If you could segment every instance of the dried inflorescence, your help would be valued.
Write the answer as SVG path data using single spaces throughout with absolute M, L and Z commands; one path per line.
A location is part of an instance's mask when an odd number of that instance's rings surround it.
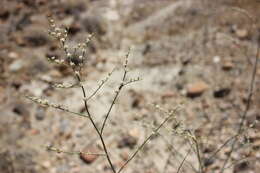
M 153 131 L 143 142 L 135 151 L 123 165 L 116 171 L 107 148 L 104 137 L 104 130 L 108 119 L 111 115 L 111 111 L 113 108 L 120 93 L 125 86 L 134 82 L 141 80 L 139 77 L 135 78 L 129 78 L 128 75 L 129 70 L 128 67 L 128 59 L 130 51 L 126 54 L 125 61 L 123 65 L 123 72 L 121 80 L 118 86 L 115 91 L 112 101 L 108 108 L 107 112 L 103 121 L 100 127 L 98 123 L 95 122 L 95 112 L 89 112 L 89 100 L 92 99 L 108 80 L 113 73 L 114 69 L 103 79 L 95 90 L 91 93 L 87 92 L 84 86 L 84 80 L 80 74 L 85 61 L 87 60 L 87 54 L 86 56 L 87 47 L 92 37 L 92 33 L 87 37 L 84 43 L 81 43 L 75 46 L 76 47 L 71 46 L 67 43 L 68 33 L 67 29 L 63 29 L 57 26 L 52 18 L 49 18 L 50 27 L 49 31 L 49 35 L 51 36 L 59 42 L 61 48 L 65 54 L 64 58 L 60 58 L 52 57 L 48 58 L 49 61 L 58 64 L 66 65 L 72 69 L 77 82 L 73 84 L 54 84 L 51 82 L 52 86 L 56 88 L 69 88 L 78 87 L 81 89 L 83 97 L 82 102 L 86 111 L 85 113 L 81 113 L 75 112 L 71 110 L 60 104 L 51 103 L 50 101 L 36 97 L 26 96 L 29 100 L 34 102 L 43 106 L 50 107 L 57 109 L 79 116 L 84 117 L 89 119 L 99 138 L 102 144 L 104 154 L 96 154 L 97 155 L 105 155 L 108 162 L 113 173 L 120 173 L 126 166 L 129 163 L 154 135 L 158 133 L 161 128 L 165 123 L 171 119 L 175 119 L 175 114 L 177 109 L 170 111 L 165 111 L 166 117 Z M 77 152 L 72 152 L 64 151 L 54 147 L 50 146 L 46 149 L 60 153 L 77 154 L 82 154 L 81 150 Z M 156 106 L 157 110 L 161 107 Z M 87 153 L 90 154 L 94 154 L 96 153 Z
M 70 110 L 64 106 L 60 104 L 52 103 L 46 99 L 42 99 L 37 97 L 27 96 L 26 97 L 26 98 L 42 106 L 48 107 L 52 107 L 58 109 L 66 111 Z
M 61 28 L 56 25 L 54 20 L 50 17 L 49 16 L 49 20 L 50 28 L 48 32 L 50 36 L 54 38 L 58 41 L 59 41 L 61 48 L 64 52 L 65 54 L 65 58 L 61 59 L 55 58 L 57 57 L 52 57 L 48 58 L 48 60 L 57 64 L 63 64 L 72 67 L 73 71 L 77 73 L 79 73 L 84 63 L 87 58 L 86 53 L 88 44 L 90 43 L 91 39 L 93 36 L 93 34 L 89 34 L 86 39 L 84 43 L 80 43 L 77 45 L 73 47 L 69 46 L 68 42 L 67 44 L 68 34 L 68 30 L 66 29 Z

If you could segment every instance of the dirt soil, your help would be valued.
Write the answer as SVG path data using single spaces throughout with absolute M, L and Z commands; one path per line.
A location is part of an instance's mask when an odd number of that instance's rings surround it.
M 255 59 L 260 38 L 256 32 L 260 32 L 260 1 L 253 0 L 124 0 L 0 0 L 0 23 L 0 173 L 82 173 L 111 172 L 105 157 L 63 153 L 71 151 L 102 153 L 102 145 L 88 118 L 78 117 L 52 108 L 42 107 L 25 98 L 25 94 L 47 99 L 54 103 L 65 105 L 74 111 L 85 113 L 82 94 L 80 88 L 64 89 L 55 89 L 53 83 L 74 83 L 75 79 L 71 70 L 65 66 L 50 64 L 45 57 L 63 57 L 64 55 L 56 41 L 48 35 L 49 26 L 47 16 L 51 14 L 58 25 L 68 28 L 70 45 L 74 46 L 83 41 L 89 33 L 94 33 L 94 37 L 88 49 L 87 60 L 82 75 L 88 96 L 93 92 L 112 69 L 117 68 L 102 89 L 89 101 L 90 109 L 96 123 L 100 126 L 113 100 L 115 93 L 121 81 L 125 56 L 131 46 L 128 79 L 141 76 L 142 80 L 126 86 L 119 95 L 104 130 L 104 137 L 113 163 L 117 171 L 131 155 L 165 118 L 167 114 L 152 105 L 157 104 L 164 110 L 178 109 L 174 118 L 161 128 L 122 172 L 129 173 L 176 173 L 187 154 L 180 172 L 199 172 L 199 162 L 195 143 L 187 134 L 194 134 L 199 148 L 203 172 L 212 173 L 219 173 L 232 148 L 232 140 L 226 141 L 238 133 L 240 122 L 246 107 Z M 224 168 L 224 173 L 258 173 L 260 168 L 260 95 L 260 66 L 258 65 L 255 80 L 252 100 L 243 125 L 243 129 L 237 138 L 233 151 Z M 51 146 L 63 151 L 48 151 L 46 146 Z M 253 26 L 252 21 L 257 22 Z

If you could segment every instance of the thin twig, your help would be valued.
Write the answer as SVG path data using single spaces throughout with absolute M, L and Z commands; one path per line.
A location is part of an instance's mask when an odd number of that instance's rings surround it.
M 224 168 L 225 169 L 231 168 L 231 167 L 240 163 L 243 162 L 247 161 L 247 162 L 255 160 L 257 160 L 257 158 L 251 157 L 248 157 L 244 158 L 234 161 L 229 165 Z
M 178 149 L 174 149 L 176 148 L 172 145 L 174 144 L 172 144 L 166 140 L 164 136 L 159 133 L 158 133 L 162 138 L 164 141 L 168 143 L 168 146 L 169 144 L 172 150 L 171 152 L 174 154 L 176 154 L 183 159 L 186 157 L 184 156 L 183 155 L 183 154 L 179 152 L 179 147 Z M 196 168 L 192 165 L 194 164 L 188 161 L 185 162 L 191 167 L 191 168 L 194 172 L 199 173 L 198 169 L 197 171 Z
M 201 173 L 203 173 L 204 170 L 203 169 L 202 158 L 201 158 L 199 146 L 198 142 L 196 138 L 194 138 L 195 145 L 197 157 L 199 162 L 199 168 Z
M 215 151 L 209 158 L 210 159 L 211 159 L 216 156 L 217 153 L 222 150 L 223 147 L 225 146 L 231 141 L 235 138 L 241 134 L 237 134 L 229 138 Z
M 105 79 L 101 80 L 101 83 L 93 93 L 88 97 L 85 99 L 88 101 L 97 94 L 97 93 L 108 80 L 110 76 L 111 76 L 115 69 L 114 69 L 109 73 L 108 74 L 108 75 Z
M 150 140 L 160 129 L 167 121 L 171 119 L 175 112 L 170 112 L 172 113 L 168 115 L 170 116 L 167 116 L 161 124 L 146 138 L 143 142 L 136 150 L 128 160 L 123 164 L 117 173 L 120 173 L 129 163 L 138 153 L 141 149 L 142 151 L 142 149 L 149 140 L 150 142 Z
M 191 150 L 189 150 L 182 161 L 177 170 L 177 173 L 179 173 L 185 161 L 189 154 L 190 154 Z
M 115 105 L 116 100 L 118 97 L 120 92 L 125 85 L 124 86 L 124 81 L 125 81 L 128 70 L 127 71 L 128 59 L 130 52 L 130 48 L 127 54 L 126 53 L 124 68 L 124 72 L 121 83 L 120 84 L 117 90 L 115 91 L 116 93 L 110 106 L 107 112 L 104 120 L 102 124 L 101 131 L 100 130 L 101 134 L 102 134 L 108 118 L 114 105 Z
M 61 149 L 54 147 L 50 146 L 46 146 L 46 149 L 49 151 L 53 151 L 59 153 L 63 153 L 73 155 L 78 155 L 82 154 L 89 155 L 93 155 L 104 156 L 107 154 L 99 153 L 93 153 L 78 151 L 65 151 Z
M 102 135 L 93 119 L 91 115 L 88 107 L 87 100 L 84 99 L 83 102 L 84 100 L 84 105 L 87 113 L 92 124 L 100 139 L 105 153 L 107 160 L 113 172 L 114 173 L 116 173 L 116 171 L 113 165 L 108 152 L 107 148 Z M 86 94 L 85 89 L 83 85 L 81 85 L 81 87 L 84 98 L 86 98 Z M 81 83 L 81 79 L 79 75 L 80 74 L 75 73 L 76 75 L 77 80 L 78 78 L 79 83 Z
M 87 118 L 89 118 L 89 116 L 85 114 L 72 111 L 67 108 L 66 109 L 63 105 L 52 103 L 51 104 L 48 100 L 39 98 L 38 97 L 26 96 L 24 96 L 28 99 L 32 101 L 45 107 L 49 107 L 53 108 L 69 113 L 82 117 Z
M 251 105 L 251 102 L 253 94 L 255 80 L 257 69 L 258 62 L 258 58 L 260 51 L 260 44 L 258 38 L 257 39 L 257 48 L 255 57 L 255 61 L 251 77 L 251 83 L 250 81 L 249 91 L 246 104 L 246 107 L 243 113 L 240 121 L 239 128 L 237 132 L 237 134 L 240 134 L 243 130 L 243 125 L 246 118 L 246 117 Z M 235 145 L 238 139 L 237 137 L 236 137 L 231 146 L 231 150 L 228 154 L 228 156 L 224 162 L 223 166 L 222 167 L 220 172 L 223 173 L 226 166 L 226 165 L 231 157 L 232 154 L 234 150 Z M 256 36 L 259 37 L 259 36 L 260 35 Z
M 203 173 L 204 169 L 203 171 L 202 158 L 200 154 L 199 144 L 197 139 L 196 136 L 192 135 L 191 131 L 189 130 L 187 130 L 187 133 L 190 134 L 189 137 L 194 144 L 195 144 L 195 148 L 193 148 L 193 146 L 191 142 L 189 142 L 190 146 L 194 153 L 196 153 L 197 158 L 199 163 L 199 173 Z

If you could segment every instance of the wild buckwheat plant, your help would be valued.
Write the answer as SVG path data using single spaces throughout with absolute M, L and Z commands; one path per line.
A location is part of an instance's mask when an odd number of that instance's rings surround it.
M 64 58 L 50 57 L 48 59 L 49 62 L 58 64 L 59 65 L 64 65 L 72 69 L 72 74 L 75 78 L 77 82 L 73 84 L 54 84 L 53 87 L 58 88 L 71 88 L 76 86 L 79 87 L 82 93 L 82 103 L 87 113 L 76 112 L 71 110 L 66 106 L 59 104 L 53 103 L 49 100 L 32 96 L 25 96 L 30 100 L 42 106 L 54 108 L 77 116 L 83 117 L 92 124 L 101 143 L 103 148 L 103 153 L 84 153 L 80 151 L 76 152 L 64 151 L 58 148 L 51 146 L 47 146 L 48 151 L 54 151 L 58 153 L 77 154 L 81 155 L 82 154 L 96 155 L 105 156 L 108 163 L 113 173 L 120 173 L 128 164 L 138 153 L 153 136 L 156 135 L 161 128 L 167 122 L 170 120 L 175 119 L 175 115 L 178 107 L 172 110 L 165 111 L 159 105 L 154 105 L 155 108 L 165 114 L 166 116 L 162 122 L 155 128 L 154 128 L 152 133 L 148 136 L 117 171 L 111 159 L 109 149 L 107 146 L 104 134 L 105 127 L 108 119 L 119 95 L 123 88 L 132 83 L 136 82 L 140 80 L 140 78 L 129 78 L 128 75 L 129 70 L 128 67 L 128 60 L 130 49 L 126 55 L 125 61 L 122 67 L 123 68 L 123 72 L 121 81 L 115 92 L 115 94 L 111 103 L 108 108 L 105 117 L 101 123 L 101 126 L 98 126 L 99 123 L 96 122 L 94 113 L 90 113 L 89 108 L 89 100 L 93 98 L 104 85 L 112 74 L 113 72 L 108 73 L 107 77 L 103 80 L 101 82 L 95 90 L 91 93 L 87 93 L 83 81 L 85 80 L 81 74 L 84 64 L 88 63 L 87 47 L 93 36 L 92 34 L 88 35 L 84 43 L 80 43 L 75 47 L 71 47 L 67 42 L 68 34 L 68 30 L 58 27 L 50 16 L 49 21 L 50 27 L 49 31 L 49 35 L 60 43 L 60 47 L 64 53 Z M 189 133 L 183 130 L 182 132 L 178 131 L 179 134 L 188 136 L 195 141 L 197 140 Z
M 117 168 L 114 166 L 114 162 L 111 158 L 111 150 L 106 143 L 106 137 L 104 133 L 108 118 L 109 118 L 113 108 L 121 92 L 126 86 L 135 82 L 140 81 L 140 78 L 133 78 L 129 77 L 128 61 L 130 50 L 126 53 L 124 64 L 122 65 L 123 71 L 121 80 L 115 91 L 112 101 L 110 104 L 104 118 L 101 122 L 97 122 L 95 112 L 90 112 L 89 107 L 89 100 L 93 99 L 106 83 L 113 74 L 113 71 L 107 74 L 107 76 L 98 86 L 94 91 L 90 93 L 85 89 L 84 82 L 85 80 L 82 75 L 82 70 L 85 64 L 88 63 L 88 58 L 87 49 L 93 35 L 89 33 L 84 43 L 80 43 L 74 47 L 70 46 L 67 41 L 68 35 L 68 30 L 57 26 L 52 18 L 49 18 L 50 29 L 49 30 L 49 35 L 59 42 L 60 48 L 64 54 L 64 58 L 50 57 L 48 59 L 51 63 L 55 63 L 59 65 L 64 65 L 70 68 L 73 73 L 70 74 L 74 76 L 77 82 L 73 84 L 54 84 L 53 87 L 58 88 L 69 88 L 78 87 L 82 93 L 82 103 L 86 112 L 79 112 L 73 111 L 66 106 L 54 103 L 46 99 L 30 96 L 25 96 L 30 100 L 40 105 L 53 108 L 78 116 L 85 118 L 92 126 L 96 133 L 96 134 L 100 141 L 103 149 L 103 153 L 87 153 L 79 151 L 78 152 L 64 151 L 58 148 L 51 146 L 47 146 L 47 149 L 54 152 L 72 154 L 99 155 L 105 157 L 113 173 L 121 173 L 127 165 L 131 162 L 150 140 L 156 135 L 160 135 L 159 130 L 169 122 L 175 124 L 168 130 L 173 134 L 181 137 L 188 141 L 190 148 L 186 155 L 182 157 L 182 160 L 177 169 L 177 173 L 179 173 L 185 161 L 195 172 L 203 173 L 206 172 L 205 163 L 205 157 L 201 151 L 203 150 L 200 139 L 195 136 L 192 130 L 186 129 L 180 121 L 176 118 L 176 114 L 179 109 L 180 105 L 179 105 L 171 110 L 165 110 L 156 104 L 152 106 L 162 114 L 167 116 L 163 117 L 163 121 L 157 124 L 152 131 L 121 166 L 122 167 Z M 223 173 L 227 166 L 232 155 L 239 136 L 247 131 L 246 127 L 244 129 L 245 119 L 250 108 L 257 68 L 258 57 L 260 53 L 260 42 L 258 41 L 254 64 L 246 103 L 246 107 L 243 112 L 240 121 L 237 133 L 229 138 L 214 151 L 210 155 L 207 160 L 213 159 L 226 145 L 231 144 L 231 150 L 227 155 L 226 159 L 223 161 L 223 165 L 220 168 L 220 172 Z M 195 168 L 195 163 L 189 163 L 186 159 L 191 151 L 195 154 L 197 161 L 198 169 Z M 252 20 L 253 26 L 255 22 L 249 14 L 245 11 L 236 8 L 232 10 L 238 11 Z M 169 156 L 165 168 L 171 158 Z M 173 149 L 173 146 L 168 149 Z

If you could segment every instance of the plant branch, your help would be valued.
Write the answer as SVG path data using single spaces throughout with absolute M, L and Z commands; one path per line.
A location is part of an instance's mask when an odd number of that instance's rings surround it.
M 158 127 L 146 138 L 143 142 L 136 150 L 132 155 L 123 165 L 119 170 L 117 173 L 120 173 L 129 163 L 138 153 L 145 145 L 156 133 L 157 135 L 157 133 L 164 124 L 173 116 L 175 112 L 171 112 Z
M 183 159 L 177 170 L 177 173 L 179 173 L 185 161 L 189 154 L 190 154 L 191 150 L 189 150 Z
M 91 122 L 101 141 L 102 145 L 103 148 L 108 162 L 109 162 L 109 164 L 113 172 L 114 173 L 116 173 L 116 171 L 113 165 L 108 152 L 107 148 L 102 135 L 99 130 L 91 115 L 88 107 L 87 100 L 84 99 L 83 102 L 84 100 L 84 105 L 87 113 Z M 81 88 L 84 98 L 86 98 L 86 94 L 85 89 L 83 85 L 81 85 Z M 78 79 L 79 83 L 81 83 L 81 79 L 78 73 L 74 73 L 76 74 L 76 78 Z
M 258 38 L 257 39 L 257 48 L 255 57 L 255 61 L 252 72 L 251 79 L 250 83 L 248 96 L 247 98 L 246 107 L 244 111 L 240 120 L 239 128 L 238 128 L 236 137 L 235 138 L 231 146 L 231 150 L 228 155 L 228 156 L 224 162 L 224 163 L 222 167 L 220 172 L 223 173 L 226 166 L 226 165 L 231 157 L 232 154 L 234 150 L 235 145 L 238 139 L 237 136 L 238 135 L 243 132 L 243 126 L 244 122 L 246 119 L 246 117 L 251 105 L 251 102 L 253 94 L 254 86 L 256 75 L 258 62 L 258 58 L 260 51 L 260 44 Z M 259 35 L 258 36 L 259 38 Z
M 128 70 L 127 71 L 128 59 L 130 53 L 130 49 L 126 55 L 124 67 L 124 72 L 121 83 L 120 84 L 117 90 L 115 91 L 116 93 L 110 106 L 107 112 L 104 120 L 102 124 L 101 131 L 100 130 L 101 134 L 102 134 L 108 118 L 114 105 L 115 105 L 116 100 L 118 97 L 120 92 L 125 85 L 124 86 L 124 81 L 125 81 Z

